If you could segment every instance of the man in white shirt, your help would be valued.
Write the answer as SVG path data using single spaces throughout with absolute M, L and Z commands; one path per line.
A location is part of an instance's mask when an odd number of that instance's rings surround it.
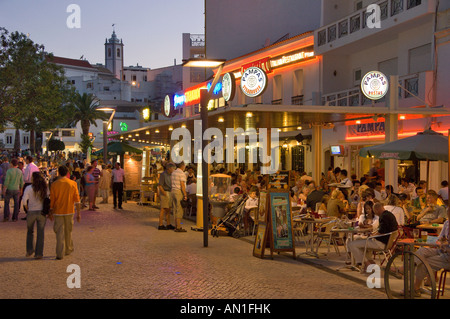
M 340 171 L 341 182 L 339 183 L 344 186 L 346 187 L 344 188 L 349 188 L 353 187 L 353 185 L 352 181 L 348 178 L 348 173 L 346 169 Z
M 33 172 L 38 172 L 40 171 L 38 167 L 33 163 L 33 159 L 31 156 L 27 156 L 25 160 L 27 165 L 25 169 L 23 171 L 24 189 L 29 185 L 32 183 L 32 176 Z

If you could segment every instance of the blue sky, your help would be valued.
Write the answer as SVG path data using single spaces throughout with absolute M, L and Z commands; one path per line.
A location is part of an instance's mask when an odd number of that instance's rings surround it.
M 145 67 L 156 68 L 173 65 L 175 58 L 180 65 L 182 54 L 182 33 L 204 33 L 204 0 L 50 0 L 0 0 L 0 25 L 10 31 L 17 31 L 28 34 L 33 41 L 44 45 L 47 51 L 57 56 L 79 59 L 83 55 L 91 64 L 104 63 L 104 41 L 112 35 L 112 24 L 115 24 L 116 35 L 124 41 L 124 66 L 139 64 Z M 71 12 L 67 13 L 67 7 L 71 4 L 77 4 L 80 9 L 80 28 L 69 28 L 66 23 Z

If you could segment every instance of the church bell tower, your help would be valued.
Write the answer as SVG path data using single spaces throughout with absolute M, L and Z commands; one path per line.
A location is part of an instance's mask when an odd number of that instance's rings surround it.
M 114 25 L 113 26 L 113 32 L 111 38 L 105 40 L 105 64 L 106 68 L 110 70 L 114 74 L 116 78 L 122 80 L 123 78 L 123 44 L 122 39 L 118 39 L 115 32 Z

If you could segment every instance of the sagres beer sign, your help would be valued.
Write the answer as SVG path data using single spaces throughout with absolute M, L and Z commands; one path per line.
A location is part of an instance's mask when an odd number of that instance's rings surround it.
M 261 95 L 265 90 L 267 86 L 268 80 L 266 73 L 261 69 L 257 67 L 251 67 L 246 69 L 242 75 L 241 82 L 241 89 L 246 96 L 251 97 L 256 97 Z
M 366 74 L 363 78 L 361 82 L 361 89 L 364 95 L 368 98 L 373 100 L 377 100 L 383 98 L 387 92 L 389 86 L 387 78 L 384 74 L 378 71 L 371 71 Z

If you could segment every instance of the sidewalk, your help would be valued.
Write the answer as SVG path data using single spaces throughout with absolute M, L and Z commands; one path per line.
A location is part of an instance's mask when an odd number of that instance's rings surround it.
M 93 212 L 83 211 L 81 223 L 74 223 L 73 237 L 75 252 L 61 260 L 55 260 L 55 235 L 52 228 L 54 222 L 46 221 L 44 258 L 40 260 L 25 257 L 26 221 L 19 220 L 26 215 L 21 213 L 17 222 L 0 222 L 0 298 L 75 299 L 222 299 L 226 298 L 241 299 L 385 299 L 386 295 L 379 289 L 369 289 L 360 273 L 335 276 L 333 261 L 311 258 L 292 259 L 292 254 L 274 254 L 274 260 L 252 257 L 253 243 L 251 236 L 236 239 L 228 236 L 208 237 L 209 247 L 203 247 L 203 233 L 190 230 L 196 223 L 183 219 L 183 227 L 188 230 L 185 234 L 167 230 L 157 230 L 159 210 L 150 206 L 142 206 L 130 201 L 124 204 L 124 210 L 114 210 L 111 204 L 98 204 L 100 210 Z M 69 265 L 79 265 L 81 288 L 68 288 L 67 282 L 73 272 Z M 301 252 L 303 248 L 298 246 L 297 252 Z M 358 280 L 347 280 L 353 277 Z

